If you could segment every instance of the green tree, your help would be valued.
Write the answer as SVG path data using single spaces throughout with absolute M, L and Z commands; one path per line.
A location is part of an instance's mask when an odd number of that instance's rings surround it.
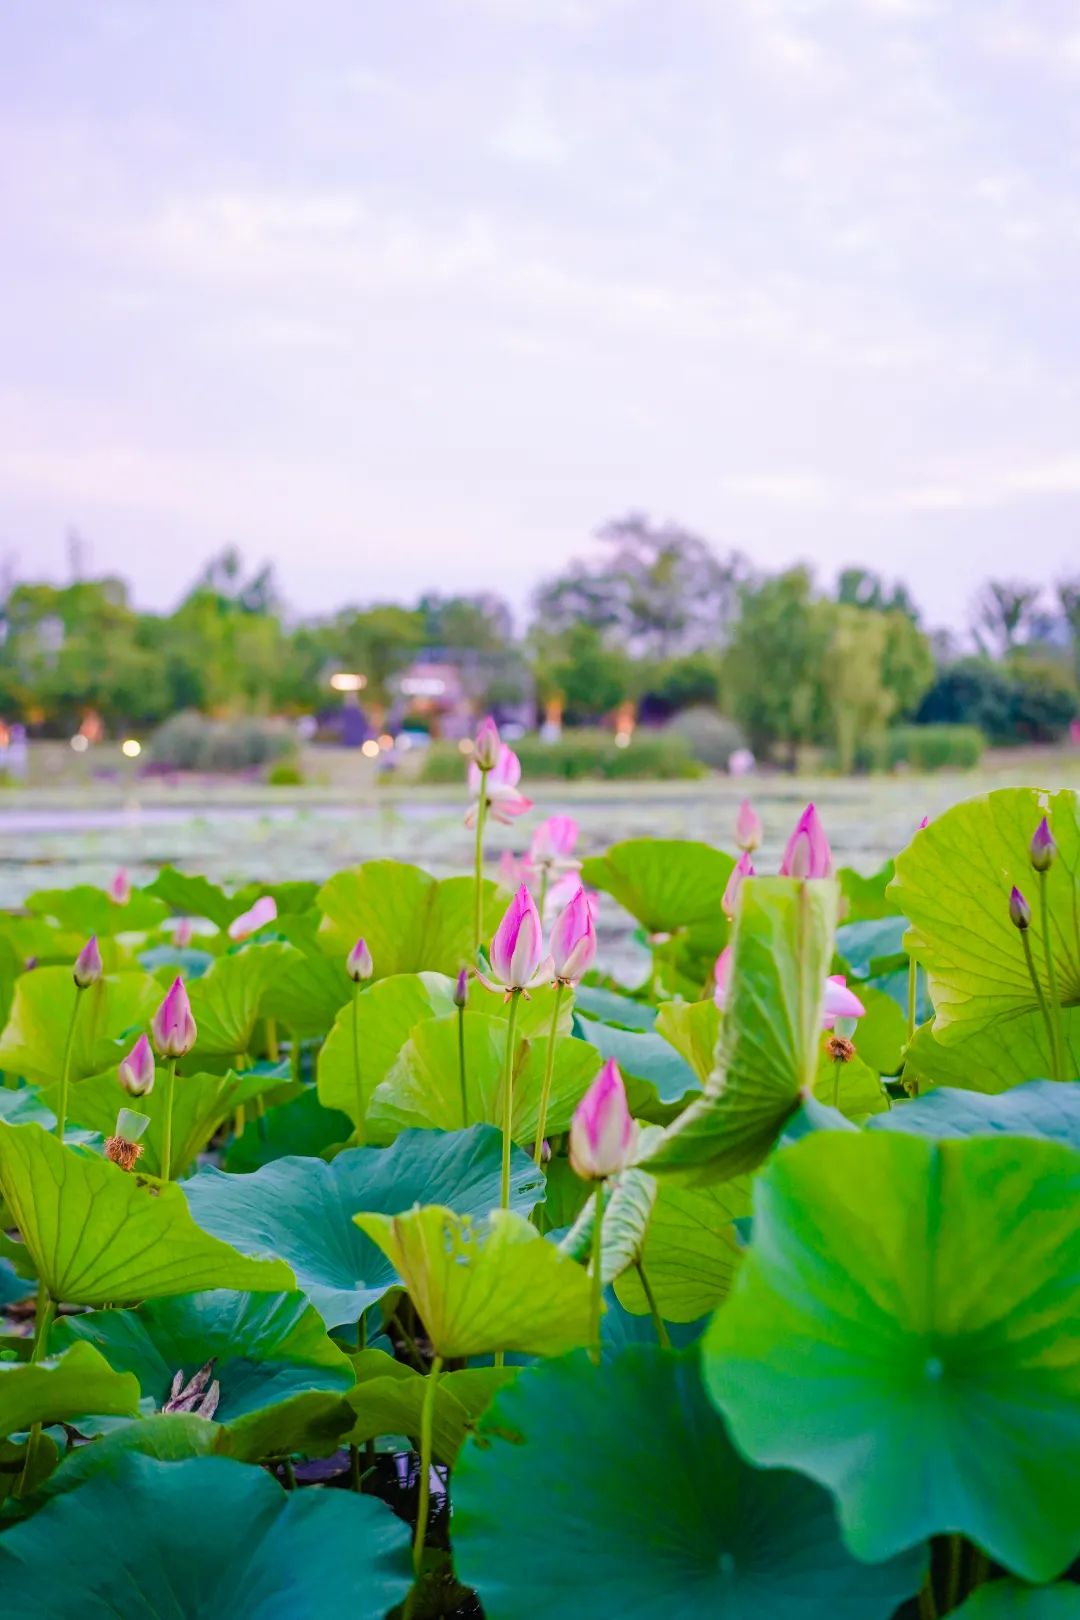
M 534 672 L 541 701 L 562 700 L 567 718 L 571 723 L 601 718 L 634 695 L 635 673 L 633 661 L 622 648 L 608 644 L 596 626 L 579 623 L 560 633 L 538 632 L 534 639 Z
M 785 750 L 789 767 L 795 769 L 798 744 L 813 737 L 820 712 L 820 662 L 830 632 L 813 594 L 812 578 L 806 569 L 796 568 L 745 585 L 741 593 L 741 609 L 724 662 L 724 680 L 733 713 L 758 755 L 769 756 L 779 749 Z

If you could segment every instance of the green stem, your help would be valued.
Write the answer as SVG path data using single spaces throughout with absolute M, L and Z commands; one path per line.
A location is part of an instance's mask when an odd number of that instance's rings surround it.
M 432 1445 L 436 1390 L 442 1367 L 442 1359 L 436 1356 L 432 1363 L 425 1388 L 421 1417 L 420 1450 L 420 1468 L 416 1524 L 413 1551 L 414 1586 L 409 1596 L 406 1615 L 411 1615 L 414 1595 L 421 1579 L 424 1552 L 430 1506 L 430 1477 L 432 1462 Z
M 537 904 L 539 916 L 543 921 L 546 898 L 549 885 L 550 865 L 546 862 L 542 865 L 539 894 Z
M 964 1538 L 958 1534 L 953 1534 L 948 1537 L 948 1553 L 945 1604 L 945 1614 L 950 1615 L 960 1602 Z
M 68 1026 L 62 1061 L 59 1103 L 54 1133 L 59 1140 L 63 1141 L 67 1115 L 71 1063 L 75 1031 L 84 992 L 76 986 L 76 996 Z
M 918 966 L 914 956 L 909 956 L 908 965 L 908 990 L 907 1037 L 909 1046 L 914 1037 L 917 1025 L 918 989 Z M 909 1060 L 905 1059 L 905 1088 L 911 1096 L 919 1096 L 919 1079 L 913 1073 L 908 1077 Z
M 359 1047 L 359 1000 L 360 988 L 358 984 L 354 991 L 352 1014 L 352 1039 L 354 1070 L 354 1081 L 356 1092 L 356 1141 L 358 1146 L 363 1146 L 365 1142 L 364 1117 L 366 1112 L 361 1073 Z
M 660 1346 L 665 1349 L 671 1349 L 671 1343 L 669 1335 L 647 1276 L 643 1262 L 640 1258 L 634 1262 L 642 1288 L 645 1294 Z
M 291 1457 L 285 1457 L 282 1463 L 286 1490 L 291 1492 L 297 1490 L 297 1484 L 294 1466 Z
M 833 1099 L 832 1105 L 834 1109 L 839 1110 L 840 1077 L 843 1064 L 839 1061 L 834 1061 L 834 1068 Z
M 275 1018 L 266 1018 L 266 1036 L 267 1056 L 270 1061 L 275 1064 L 279 1061 L 280 1053 L 276 1022 Z
M 294 1029 L 291 1036 L 290 1049 L 290 1077 L 294 1085 L 299 1085 L 301 1081 L 302 1067 L 302 1047 L 298 1032 Z
M 521 991 L 515 990 L 511 992 L 511 1002 L 507 1023 L 503 1086 L 504 1100 L 500 1208 L 507 1211 L 510 1201 L 510 1173 L 511 1139 L 513 1123 L 513 1092 L 516 1022 Z
M 1021 929 L 1020 934 L 1027 967 L 1038 1005 L 1046 1028 L 1050 1052 L 1050 1067 L 1056 1070 L 1056 1054 L 1055 1027 L 1038 974 L 1035 964 L 1028 929 Z
M 923 1584 L 918 1593 L 918 1614 L 919 1620 L 938 1620 L 938 1612 L 935 1598 L 933 1582 L 933 1568 L 932 1560 Z
M 55 1303 L 47 1291 L 43 1281 L 39 1281 L 35 1322 L 35 1334 L 31 1354 L 31 1365 L 43 1360 L 47 1352 L 48 1335 L 55 1312 Z M 28 1438 L 22 1471 L 14 1491 L 16 1499 L 23 1500 L 28 1491 L 34 1474 L 36 1458 L 43 1426 L 39 1422 L 33 1424 Z
M 534 1150 L 534 1162 L 538 1167 L 542 1161 L 542 1152 L 552 1084 L 560 1004 L 564 986 L 562 980 L 556 980 L 554 998 L 540 1102 Z
M 462 1128 L 468 1128 L 468 1115 L 465 1046 L 464 1015 L 465 1009 L 462 1007 L 458 1009 L 458 1041 L 459 1075 L 461 1099 Z
M 1047 888 L 1047 872 L 1039 872 L 1042 930 L 1049 991 L 1049 1001 L 1052 1018 L 1052 1051 L 1056 1080 L 1066 1081 L 1064 1043 L 1063 1039 L 1061 1007 L 1056 972 L 1050 936 L 1050 915 Z
M 970 1563 L 969 1582 L 969 1591 L 973 1591 L 989 1579 L 990 1571 L 990 1562 L 985 1552 L 977 1546 L 973 1545 Z
M 483 836 L 487 805 L 486 785 L 489 772 L 481 767 L 481 780 L 476 822 L 475 859 L 474 932 L 474 960 L 478 957 L 482 938 L 483 911 L 482 900 L 483 868 Z
M 605 1186 L 603 1180 L 598 1180 L 595 1189 L 595 1203 L 590 1270 L 592 1285 L 591 1308 L 591 1330 L 590 1335 L 591 1353 L 594 1363 L 599 1364 L 601 1357 L 601 1327 L 603 1283 L 602 1276 L 602 1240 Z
M 161 1174 L 163 1179 L 170 1180 L 172 1172 L 172 1148 L 175 1084 L 177 1060 L 174 1058 L 169 1060 L 166 1082 L 165 1107 L 163 1127 L 163 1140 L 161 1162 Z

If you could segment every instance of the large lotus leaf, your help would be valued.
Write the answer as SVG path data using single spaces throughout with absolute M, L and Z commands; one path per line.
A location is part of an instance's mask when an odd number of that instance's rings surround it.
M 0 1313 L 8 1306 L 28 1298 L 34 1291 L 33 1282 L 29 1279 L 21 1277 L 16 1273 L 13 1266 L 6 1260 L 0 1258 Z
M 938 1139 L 996 1134 L 1032 1136 L 1063 1142 L 1080 1150 L 1080 1086 L 1036 1079 L 994 1096 L 942 1086 L 915 1099 L 898 1103 L 887 1113 L 867 1123 L 875 1128 L 906 1132 Z
M 206 918 L 222 930 L 227 929 L 231 921 L 246 908 L 240 898 L 228 896 L 222 888 L 201 875 L 184 873 L 169 865 L 161 869 L 156 879 L 147 888 L 146 892 L 159 898 L 176 914 L 192 918 Z
M 904 937 L 908 924 L 903 916 L 893 915 L 887 917 L 845 924 L 837 929 L 835 949 L 849 977 L 865 980 L 905 969 L 908 960 Z
M 249 1259 L 196 1226 L 178 1185 L 149 1182 L 88 1151 L 63 1145 L 36 1123 L 16 1127 L 0 1123 L 0 1187 L 34 1268 L 55 1300 L 91 1305 L 124 1304 L 207 1288 L 270 1290 L 294 1287 L 292 1273 L 282 1263 Z
M 858 984 L 856 992 L 865 1009 L 865 1015 L 859 1019 L 853 1039 L 859 1056 L 878 1075 L 894 1076 L 900 1073 L 903 1062 L 903 1052 L 908 1038 L 906 1016 L 891 996 L 871 985 Z
M 613 844 L 604 855 L 587 859 L 582 868 L 582 882 L 611 894 L 651 935 L 670 934 L 699 923 L 717 928 L 721 942 L 726 930 L 721 902 L 734 863 L 730 857 L 706 844 L 692 841 L 643 838 Z
M 75 885 L 65 889 L 39 890 L 28 896 L 24 902 L 25 908 L 34 915 L 46 918 L 57 928 L 86 937 L 93 934 L 105 939 L 119 934 L 147 932 L 158 927 L 167 915 L 167 907 L 149 891 L 133 888 L 127 903 L 118 905 L 105 890 L 86 885 Z
M 27 1430 L 33 1425 L 58 1422 L 88 1413 L 128 1416 L 137 1413 L 139 1394 L 137 1381 L 122 1370 L 116 1370 L 90 1345 L 77 1345 L 55 1359 L 40 1364 L 0 1363 L 0 1437 Z
M 706 1379 L 742 1450 L 758 1463 L 796 1466 L 834 1491 L 847 1543 L 861 1559 L 882 1559 L 932 1533 L 964 1533 L 1004 1566 L 1034 1581 L 1055 1577 L 1080 1551 L 1080 1519 L 1070 1482 L 1080 1464 L 1080 1156 L 1059 1143 L 1012 1137 L 939 1141 L 881 1131 L 872 1133 L 814 1133 L 776 1156 L 755 1182 L 753 1240 L 730 1298 L 715 1318 L 707 1340 Z
M 84 991 L 76 990 L 70 967 L 39 967 L 17 979 L 11 1015 L 0 1042 L 0 1069 L 37 1081 L 60 1080 L 67 1032 L 77 996 L 81 999 L 71 1058 L 71 1075 L 75 1080 L 99 1072 L 123 1055 L 118 1044 L 124 1036 L 143 1031 L 162 997 L 161 987 L 148 975 L 131 971 L 106 976 Z
M 727 1179 L 760 1165 L 802 1097 L 812 1092 L 817 1073 L 823 985 L 832 955 L 837 899 L 836 885 L 824 880 L 802 882 L 784 878 L 750 878 L 744 883 L 734 937 L 732 970 L 714 1073 L 702 1097 L 687 1107 L 646 1162 L 654 1172 L 681 1172 L 706 1182 Z
M 442 974 L 410 973 L 382 978 L 352 998 L 340 1010 L 319 1055 L 317 1077 L 319 1097 L 325 1106 L 346 1113 L 355 1125 L 364 1117 L 375 1089 L 386 1076 L 415 1026 L 424 1020 L 449 1014 L 453 1009 L 453 981 Z
M 316 1159 L 282 1158 L 249 1175 L 238 1176 L 206 1169 L 184 1185 L 198 1224 L 247 1255 L 277 1255 L 294 1269 L 296 1280 L 330 1328 L 351 1324 L 401 1280 L 383 1252 L 356 1228 L 351 1217 L 361 1208 L 395 1214 L 435 1196 L 464 1214 L 483 1215 L 499 1203 L 501 1169 L 501 1136 L 494 1128 L 478 1125 L 465 1132 L 405 1131 L 389 1149 L 349 1149 L 327 1163 Z M 511 1159 L 511 1200 L 514 1208 L 529 1211 L 543 1196 L 543 1177 L 524 1152 L 514 1149 Z
M 192 1063 L 204 1057 L 242 1055 L 248 1052 L 258 1019 L 264 1011 L 273 1017 L 272 988 L 282 973 L 297 965 L 300 954 L 285 943 L 271 942 L 250 945 L 218 959 L 209 971 L 189 986 L 190 1001 L 198 1032 Z
M 171 1175 L 179 1177 L 205 1148 L 217 1129 L 237 1108 L 276 1082 L 265 1074 L 229 1072 L 221 1076 L 209 1074 L 178 1074 L 174 1098 Z M 119 1108 L 132 1106 L 151 1120 L 140 1142 L 144 1152 L 139 1164 L 140 1171 L 156 1176 L 162 1175 L 163 1139 L 167 1100 L 166 1077 L 161 1064 L 153 1092 L 133 1101 L 120 1088 L 115 1068 L 77 1082 L 69 1091 L 68 1117 L 74 1122 L 107 1137 L 114 1133 Z M 59 1083 L 42 1088 L 42 1099 L 54 1110 L 59 1100 Z
M 647 1279 L 663 1318 L 673 1322 L 692 1322 L 714 1309 L 728 1294 L 739 1260 L 740 1247 L 733 1221 L 750 1213 L 749 1178 L 742 1177 L 707 1187 L 687 1187 L 669 1178 L 662 1179 L 647 1231 L 642 1258 Z M 637 1273 L 631 1269 L 618 1278 L 615 1291 L 624 1307 L 637 1315 L 649 1311 L 649 1304 Z
M 367 1130 L 374 1141 L 388 1141 L 404 1127 L 433 1127 L 451 1130 L 462 1128 L 458 1013 L 417 1024 L 389 1073 L 374 1094 L 367 1112 Z M 504 1114 L 504 1078 L 507 1024 L 504 1018 L 466 1011 L 464 1020 L 467 1119 L 501 1126 Z M 557 1036 L 547 1126 L 552 1134 L 568 1129 L 574 1110 L 601 1067 L 601 1058 L 591 1045 L 568 1036 Z M 512 1140 L 530 1146 L 534 1143 L 549 1042 L 547 1037 L 528 1040 L 515 1033 Z
M 721 1016 L 714 999 L 710 997 L 701 1001 L 672 1001 L 662 1004 L 657 1012 L 656 1030 L 684 1059 L 702 1084 L 707 1079 L 714 1068 Z
M 317 903 L 324 916 L 320 934 L 324 950 L 343 959 L 360 936 L 367 940 L 377 977 L 428 971 L 455 976 L 463 964 L 474 962 L 474 879 L 461 876 L 438 881 L 420 868 L 389 860 L 378 860 L 337 873 L 318 892 Z M 485 880 L 483 899 L 483 937 L 487 941 L 497 927 L 506 898 L 495 884 Z
M 344 1145 L 351 1136 L 351 1120 L 340 1111 L 324 1108 L 314 1087 L 306 1085 L 294 1096 L 254 1118 L 249 1118 L 240 1136 L 234 1139 L 227 1150 L 224 1167 L 230 1172 L 247 1173 L 273 1161 L 290 1155 L 320 1157 L 330 1149 Z
M 476 1587 L 486 1612 L 503 1620 L 550 1620 L 550 1615 L 588 1615 L 596 1620 L 652 1615 L 674 1620 L 882 1620 L 919 1586 L 924 1558 L 920 1550 L 874 1568 L 859 1563 L 843 1548 L 829 1495 L 795 1472 L 753 1469 L 738 1455 L 703 1390 L 696 1359 L 640 1345 L 628 1348 L 598 1368 L 583 1354 L 525 1370 L 495 1400 L 463 1451 L 455 1474 L 453 1537 L 456 1567 L 463 1580 Z M 647 1433 L 648 1468 L 642 1468 L 643 1433 Z M 542 1503 L 543 1533 L 538 1535 L 537 1505 Z
M 316 914 L 281 917 L 273 926 L 273 937 L 294 947 L 296 953 L 285 960 L 269 985 L 263 1011 L 289 1031 L 291 1038 L 309 1038 L 326 1035 L 340 1010 L 353 994 L 354 987 L 347 974 L 344 957 L 337 959 L 325 954 L 318 939 Z
M 428 1381 L 415 1370 L 377 1349 L 367 1349 L 354 1358 L 357 1383 L 346 1399 L 355 1413 L 355 1425 L 345 1438 L 354 1445 L 385 1435 L 401 1435 L 415 1439 L 420 1434 L 421 1412 Z M 453 1466 L 464 1440 L 499 1388 L 516 1378 L 518 1369 L 511 1367 L 484 1367 L 441 1374 L 435 1393 L 433 1428 L 433 1454 L 436 1461 Z
M 1077 896 L 1080 891 L 1080 798 L 1073 792 L 1046 793 L 1035 789 L 1004 789 L 954 806 L 930 823 L 898 858 L 891 893 L 912 924 L 906 942 L 929 974 L 937 1037 L 944 1046 L 965 1040 L 974 1031 L 1039 1010 L 1019 932 L 1010 922 L 1008 901 L 1011 888 L 1017 884 L 1033 903 L 1034 923 L 1030 935 L 1037 972 L 1045 993 L 1047 984 L 1042 945 L 1042 909 L 1038 903 L 1038 880 L 1030 864 L 1029 842 L 1042 816 L 1047 815 L 1060 852 L 1046 879 L 1052 943 L 1062 1004 L 1071 1008 L 1080 1004 L 1080 935 L 1077 930 Z
M 380 1620 L 408 1589 L 407 1529 L 380 1501 L 350 1492 L 306 1491 L 286 1494 L 265 1472 L 216 1457 L 173 1462 L 128 1455 L 75 1491 L 54 1497 L 33 1517 L 9 1529 L 0 1542 L 0 1583 L 6 1620 L 71 1620 L 74 1589 L 79 1620 L 206 1620 L 210 1616 L 243 1616 L 245 1620 L 321 1620 L 328 1614 L 347 1614 L 354 1620 Z
M 663 1118 L 670 1117 L 671 1109 L 702 1088 L 699 1077 L 687 1061 L 657 1029 L 639 1032 L 581 1017 L 574 1021 L 582 1038 L 594 1047 L 602 1060 L 614 1059 L 625 1079 L 634 1112 L 646 1117 L 660 1113 Z
M 953 1611 L 950 1620 L 1080 1620 L 1080 1586 L 1064 1583 L 1034 1588 L 1011 1580 L 998 1580 L 978 1588 L 960 1608 Z
M 632 1030 L 647 1031 L 653 1029 L 657 1016 L 657 1009 L 650 1004 L 609 989 L 583 984 L 575 991 L 575 1005 L 578 1012 L 586 1017 Z
M 859 1120 L 888 1110 L 890 1102 L 877 1071 L 862 1060 L 861 1051 L 848 1061 L 838 1061 L 830 1057 L 826 1048 L 822 1051 L 814 1086 L 814 1097 L 850 1119 Z
M 1007 1019 L 997 1020 L 955 1042 L 939 1039 L 936 1023 L 919 1028 L 907 1051 L 906 1069 L 925 1080 L 994 1094 L 1036 1078 L 1052 1077 L 1054 1067 L 1046 1025 L 1040 1012 L 1030 1012 Z M 1080 1007 L 1064 1008 L 1061 1022 L 1069 1074 L 1080 1074 Z
M 865 876 L 849 867 L 841 867 L 836 874 L 841 893 L 841 907 L 843 915 L 853 924 L 867 920 L 889 917 L 896 914 L 897 907 L 888 889 L 894 875 L 894 862 L 889 860 L 875 873 Z
M 444 1207 L 430 1206 L 401 1215 L 359 1213 L 355 1223 L 381 1248 L 403 1282 L 423 1322 L 436 1353 L 444 1358 L 478 1356 L 502 1349 L 536 1355 L 555 1355 L 589 1342 L 592 1288 L 586 1271 L 543 1239 L 531 1224 L 513 1210 L 495 1210 L 485 1220 L 459 1215 Z
M 601 1246 L 601 1277 L 605 1286 L 640 1259 L 650 1218 L 657 1196 L 657 1181 L 643 1170 L 628 1168 L 620 1173 L 609 1185 L 602 1217 Z M 560 1245 L 562 1251 L 581 1263 L 590 1262 L 594 1239 L 596 1206 L 595 1198 L 590 1197 Z

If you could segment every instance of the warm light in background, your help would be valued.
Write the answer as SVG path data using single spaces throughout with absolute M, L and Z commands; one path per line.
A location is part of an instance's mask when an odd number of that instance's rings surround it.
M 142 745 L 137 739 L 129 738 L 124 740 L 121 746 L 121 752 L 127 758 L 133 759 L 138 757 L 142 751 Z
M 70 745 L 73 751 L 80 753 L 85 752 L 89 746 L 89 741 L 81 732 L 71 737 L 70 741 Z
M 368 758 L 373 758 L 377 757 L 380 751 L 379 743 L 375 740 L 370 738 L 365 740 L 361 747 L 361 751 L 364 756 Z
M 389 733 L 382 733 L 378 739 L 378 745 L 381 750 L 386 751 L 391 750 L 394 745 L 394 739 Z
M 457 747 L 462 754 L 467 756 L 472 754 L 474 750 L 474 743 L 472 738 L 464 737 L 459 740 Z
M 331 674 L 329 683 L 332 689 L 341 692 L 357 692 L 363 689 L 367 683 L 366 675 L 356 672 L 339 671 Z

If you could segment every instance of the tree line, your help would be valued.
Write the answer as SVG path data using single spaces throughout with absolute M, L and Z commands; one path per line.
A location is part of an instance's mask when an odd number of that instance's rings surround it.
M 151 728 L 183 709 L 213 714 L 294 714 L 324 710 L 334 701 L 327 679 L 333 669 L 361 670 L 367 678 L 364 701 L 381 709 L 393 700 L 394 677 L 421 655 L 470 659 L 486 671 L 482 700 L 494 708 L 524 700 L 559 710 L 568 724 L 598 723 L 625 704 L 656 723 L 690 707 L 717 711 L 737 723 L 758 755 L 784 759 L 806 743 L 825 743 L 845 770 L 856 762 L 862 741 L 903 720 L 977 724 L 994 741 L 1050 740 L 1063 732 L 1080 710 L 1080 580 L 1061 582 L 1049 592 L 1024 582 L 990 581 L 974 603 L 969 651 L 948 634 L 928 632 L 906 587 L 865 568 L 846 569 L 830 592 L 804 566 L 763 574 L 738 552 L 721 553 L 696 533 L 633 514 L 599 531 L 599 554 L 538 586 L 525 632 L 517 635 L 509 606 L 497 596 L 424 594 L 414 602 L 342 607 L 322 617 L 298 620 L 288 615 L 269 567 L 248 573 L 235 549 L 214 558 L 171 613 L 138 612 L 123 580 L 112 576 L 58 586 L 27 582 L 12 587 L 0 612 L 0 718 L 23 721 L 42 734 L 67 735 L 92 708 L 112 732 Z

